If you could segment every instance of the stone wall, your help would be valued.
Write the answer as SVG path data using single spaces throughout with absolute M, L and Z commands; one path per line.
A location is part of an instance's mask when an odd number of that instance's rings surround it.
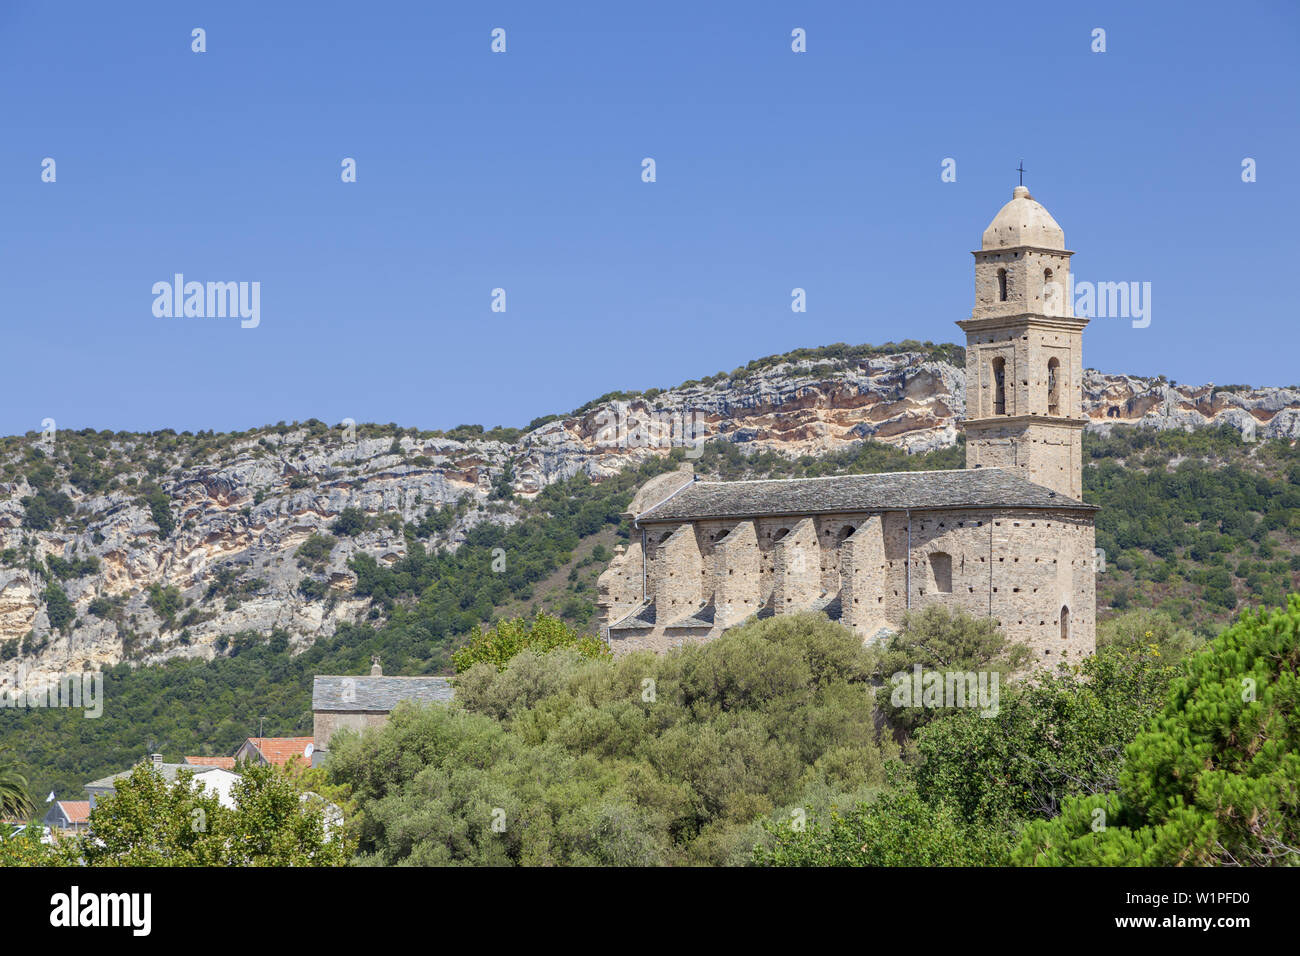
M 664 650 L 683 643 L 710 640 L 757 613 L 790 613 L 823 608 L 868 640 L 883 628 L 897 629 L 907 612 L 935 605 L 997 620 L 1009 639 L 1029 644 L 1037 662 L 1050 667 L 1060 660 L 1076 660 L 1095 651 L 1094 530 L 1091 512 L 972 508 L 924 511 L 767 517 L 749 520 L 650 523 L 646 526 L 649 597 L 656 616 L 652 625 L 614 627 L 609 637 L 616 654 L 638 649 Z M 639 548 L 618 558 L 600 579 L 606 624 L 616 624 L 632 609 L 632 582 L 639 581 Z M 712 609 L 712 624 L 701 624 L 698 614 Z
M 316 750 L 328 750 L 331 738 L 340 730 L 350 729 L 360 733 L 371 727 L 381 727 L 387 723 L 389 716 L 388 712 L 362 712 L 316 711 L 313 716 L 313 745 Z

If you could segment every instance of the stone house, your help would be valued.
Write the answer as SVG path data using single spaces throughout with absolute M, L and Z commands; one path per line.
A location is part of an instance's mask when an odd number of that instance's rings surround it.
M 313 737 L 312 766 L 317 766 L 327 758 L 330 739 L 341 729 L 350 729 L 360 732 L 367 728 L 383 726 L 398 703 L 406 700 L 420 702 L 447 702 L 454 698 L 454 690 L 446 677 L 419 677 L 383 676 L 380 666 L 376 660 L 369 676 L 319 675 L 314 678 L 312 699 L 313 717 Z
M 1088 321 L 1068 314 L 1069 253 L 1060 227 L 1021 185 L 987 228 L 975 257 L 976 296 L 971 318 L 957 323 L 967 336 L 966 468 L 961 470 L 728 482 L 699 480 L 690 467 L 654 478 L 638 491 L 629 513 L 633 537 L 598 580 L 605 635 L 615 653 L 708 641 L 743 621 L 783 613 L 819 610 L 871 640 L 896 629 L 906 612 L 935 604 L 995 619 L 1009 639 L 1029 644 L 1040 665 L 1078 659 L 1095 651 L 1095 506 L 1082 502 L 1081 433 L 1083 428 L 1081 334 Z

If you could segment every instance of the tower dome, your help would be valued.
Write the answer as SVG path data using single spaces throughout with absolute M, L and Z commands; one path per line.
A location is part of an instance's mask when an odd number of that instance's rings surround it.
M 1031 197 L 1027 187 L 1017 185 L 1013 192 L 1013 199 L 1003 206 L 983 233 L 982 250 L 1027 246 L 1064 250 L 1065 243 L 1063 230 L 1046 209 Z

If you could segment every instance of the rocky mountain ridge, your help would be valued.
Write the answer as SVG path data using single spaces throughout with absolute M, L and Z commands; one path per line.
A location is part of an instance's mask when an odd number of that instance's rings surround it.
M 953 444 L 964 409 L 964 367 L 960 347 L 914 343 L 899 349 L 835 346 L 752 362 L 743 369 L 666 390 L 604 397 L 567 416 L 556 416 L 524 431 L 459 428 L 448 433 L 380 426 L 281 425 L 234 434 L 37 433 L 0 440 L 0 689 L 127 660 L 150 665 L 178 656 L 213 657 L 244 633 L 286 632 L 296 648 L 374 614 L 369 600 L 357 597 L 350 559 L 361 553 L 389 565 L 406 554 L 405 526 L 425 521 L 429 547 L 455 548 L 478 521 L 512 522 L 541 487 L 582 473 L 597 481 L 674 448 L 718 439 L 787 456 L 818 455 L 870 438 L 916 453 Z M 1099 432 L 1123 425 L 1191 429 L 1228 424 L 1249 440 L 1300 438 L 1300 389 L 1197 386 L 1088 370 L 1084 383 L 1084 408 Z

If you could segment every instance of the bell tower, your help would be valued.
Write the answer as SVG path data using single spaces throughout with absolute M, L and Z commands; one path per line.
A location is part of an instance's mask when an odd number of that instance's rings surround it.
M 1065 247 L 1063 230 L 1022 184 L 984 232 L 981 249 L 975 252 L 975 300 L 971 318 L 956 323 L 966 334 L 966 468 L 1002 468 L 1075 500 L 1082 500 L 1081 434 L 1087 420 L 1082 413 L 1082 332 L 1089 320 L 1074 317 L 1069 292 L 1070 253 Z

